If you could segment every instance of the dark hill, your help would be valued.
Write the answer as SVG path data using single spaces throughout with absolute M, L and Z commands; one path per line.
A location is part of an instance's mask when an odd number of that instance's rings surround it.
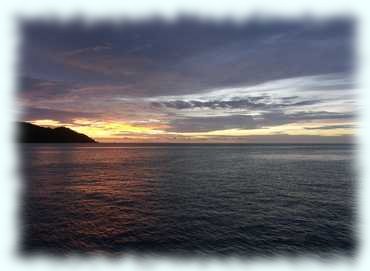
M 64 127 L 52 128 L 48 128 L 35 125 L 30 123 L 24 122 L 19 122 L 18 125 L 18 141 L 22 143 L 96 143 L 96 141 L 89 137 L 83 134 L 74 131 L 68 128 Z

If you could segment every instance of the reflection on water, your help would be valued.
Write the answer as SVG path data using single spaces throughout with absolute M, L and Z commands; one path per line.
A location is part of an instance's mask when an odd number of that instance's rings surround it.
M 146 252 L 190 254 L 233 254 L 254 255 L 315 253 L 320 254 L 333 252 L 351 254 L 354 247 L 353 226 L 354 184 L 352 168 L 353 152 L 350 146 L 340 145 L 292 146 L 244 145 L 104 145 L 79 145 L 25 144 L 21 146 L 24 174 L 22 250 L 27 253 L 39 251 L 52 253 L 103 252 L 111 254 L 126 252 Z

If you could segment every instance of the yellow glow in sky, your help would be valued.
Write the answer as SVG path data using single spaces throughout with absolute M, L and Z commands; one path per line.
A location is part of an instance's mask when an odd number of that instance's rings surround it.
M 58 127 L 64 125 L 60 122 L 55 120 L 47 119 L 43 119 L 39 120 L 35 120 L 30 122 L 32 123 L 39 126 L 50 127 Z
M 175 136 L 186 137 L 192 139 L 210 138 L 216 136 L 233 137 L 273 135 L 277 135 L 282 134 L 299 136 L 299 135 L 322 136 L 334 136 L 351 135 L 355 134 L 355 128 L 316 129 L 325 126 L 338 125 L 338 123 L 323 122 L 317 123 L 293 123 L 268 127 L 253 129 L 231 129 L 202 132 L 170 132 L 165 130 L 169 126 L 156 124 L 151 126 L 146 126 L 136 125 L 131 123 L 118 121 L 97 121 L 86 119 L 75 119 L 72 123 L 66 124 L 58 121 L 47 119 L 35 120 L 31 122 L 37 125 L 52 127 L 65 126 L 76 131 L 87 135 L 99 141 L 117 142 L 124 138 L 134 141 L 136 137 L 138 141 L 149 138 L 158 139 L 162 137 Z M 339 123 L 342 124 L 352 124 L 350 123 Z M 310 128 L 317 128 L 315 129 L 308 129 Z

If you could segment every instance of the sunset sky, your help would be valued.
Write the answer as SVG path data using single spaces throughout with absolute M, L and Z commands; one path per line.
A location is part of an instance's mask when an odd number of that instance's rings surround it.
M 221 22 L 184 18 L 171 23 L 155 19 L 143 21 L 103 22 L 87 25 L 80 21 L 65 23 L 49 21 L 22 21 L 19 67 L 19 109 L 21 120 L 48 127 L 65 126 L 85 134 L 101 142 L 264 142 L 305 142 L 334 143 L 349 142 L 356 131 L 356 119 L 357 103 L 354 78 L 354 23 L 348 19 L 335 19 L 324 21 L 294 20 L 287 21 L 277 20 L 264 21 L 252 19 L 240 25 L 229 21 Z

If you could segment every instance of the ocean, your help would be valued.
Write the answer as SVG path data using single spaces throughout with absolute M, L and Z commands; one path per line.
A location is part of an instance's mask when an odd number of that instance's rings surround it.
M 20 144 L 23 176 L 20 211 L 21 230 L 20 249 L 24 254 L 42 253 L 59 255 L 74 254 L 101 254 L 108 255 L 141 254 L 185 255 L 194 256 L 202 255 L 213 256 L 226 255 L 247 256 L 294 255 L 353 255 L 356 248 L 356 175 L 354 169 L 355 146 L 351 145 L 310 145 L 172 144 Z

